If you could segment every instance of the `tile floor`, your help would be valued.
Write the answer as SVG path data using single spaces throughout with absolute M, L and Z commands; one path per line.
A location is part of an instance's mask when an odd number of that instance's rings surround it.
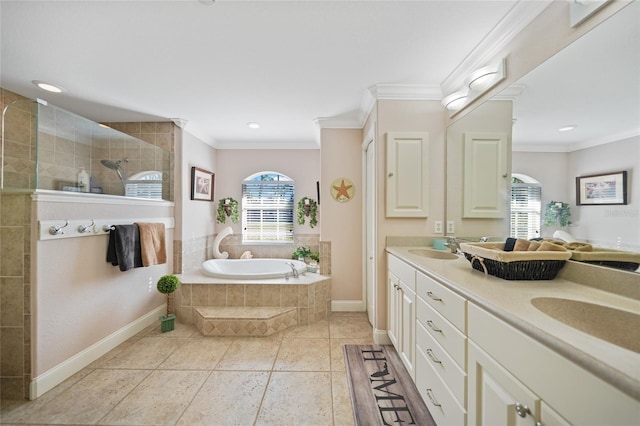
M 161 333 L 159 325 L 150 327 L 127 341 L 35 401 L 1 401 L 0 424 L 59 425 L 224 425 L 353 425 L 353 418 L 342 349 L 344 343 L 372 344 L 372 330 L 365 313 L 333 313 L 328 321 L 321 321 L 308 326 L 293 327 L 268 337 L 203 337 L 193 326 L 178 324 L 173 332 Z

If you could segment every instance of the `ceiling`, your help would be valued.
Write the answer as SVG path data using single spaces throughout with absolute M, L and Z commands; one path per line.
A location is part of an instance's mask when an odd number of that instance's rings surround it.
M 640 135 L 640 2 L 636 1 L 623 9 L 530 72 L 515 84 L 524 89 L 514 102 L 513 148 L 517 150 L 524 151 L 562 152 L 571 151 Z M 575 124 L 575 130 L 560 133 L 557 128 Z
M 214 147 L 318 148 L 318 119 L 330 119 L 348 126 L 363 124 L 366 95 L 373 86 L 397 89 L 405 94 L 418 87 L 434 98 L 442 98 L 441 84 L 491 34 L 515 14 L 519 1 L 266 1 L 218 0 L 210 6 L 196 0 L 168 1 L 0 1 L 1 36 L 0 85 L 27 97 L 37 97 L 99 122 L 180 119 L 187 121 L 185 130 Z M 31 80 L 43 80 L 66 88 L 62 94 L 51 94 L 34 87 Z M 247 122 L 260 122 L 261 129 L 248 129 Z M 521 19 L 533 19 L 540 9 L 533 13 Z

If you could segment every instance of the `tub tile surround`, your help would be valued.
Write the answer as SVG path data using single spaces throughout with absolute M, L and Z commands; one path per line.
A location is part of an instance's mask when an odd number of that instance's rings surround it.
M 296 325 L 298 316 L 296 307 L 257 307 L 253 308 L 239 307 L 193 307 L 194 326 L 205 336 L 268 336 Z
M 208 278 L 198 274 L 180 274 L 181 286 L 174 294 L 177 320 L 187 324 L 196 324 L 204 334 L 222 334 L 221 330 L 226 330 L 229 335 L 241 335 L 240 326 L 253 329 L 251 335 L 267 336 L 271 332 L 280 330 L 284 323 L 291 325 L 308 325 L 328 318 L 331 311 L 331 278 L 320 275 L 309 273 L 297 279 L 291 279 L 291 283 L 283 284 L 277 279 L 260 281 L 262 283 L 244 283 L 240 281 L 225 284 L 223 280 Z M 264 318 L 256 319 L 255 311 L 259 308 L 295 308 L 295 324 L 283 319 L 274 320 L 263 325 L 255 325 L 265 322 Z M 197 313 L 196 309 L 211 308 L 228 308 L 228 312 L 233 312 L 232 308 L 241 308 L 236 314 L 233 326 L 230 319 L 216 317 L 215 321 Z M 271 331 L 275 322 L 279 323 L 276 330 Z M 212 281 L 220 282 L 213 285 Z M 224 311 L 218 310 L 219 315 Z M 269 281 L 273 283 L 263 284 Z

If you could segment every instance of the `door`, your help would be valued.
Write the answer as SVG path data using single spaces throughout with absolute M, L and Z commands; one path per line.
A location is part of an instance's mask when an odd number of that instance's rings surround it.
M 364 208 L 365 226 L 365 257 L 366 306 L 368 318 L 370 323 L 374 328 L 376 292 L 375 286 L 376 280 L 376 267 L 377 263 L 375 258 L 376 254 L 375 248 L 376 230 L 376 206 L 375 163 L 375 144 L 372 137 L 365 140 L 365 204 Z

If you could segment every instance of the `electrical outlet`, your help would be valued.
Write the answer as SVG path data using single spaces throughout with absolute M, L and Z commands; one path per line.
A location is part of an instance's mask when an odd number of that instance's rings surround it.
M 452 234 L 455 232 L 454 227 L 454 221 L 447 221 L 446 224 L 446 231 L 448 234 Z
M 442 234 L 443 230 L 443 222 L 439 220 L 435 221 L 434 222 L 434 233 L 437 234 Z

